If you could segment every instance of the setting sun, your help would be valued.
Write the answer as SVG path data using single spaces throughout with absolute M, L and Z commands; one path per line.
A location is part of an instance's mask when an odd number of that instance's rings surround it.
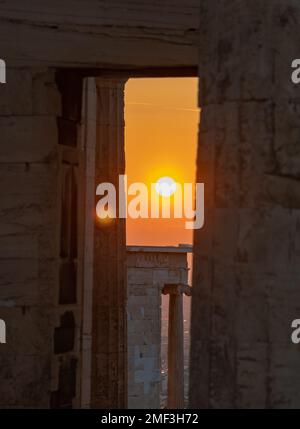
M 171 178 L 166 176 L 159 179 L 156 183 L 156 192 L 160 195 L 164 197 L 169 197 L 175 193 L 177 187 L 175 181 Z

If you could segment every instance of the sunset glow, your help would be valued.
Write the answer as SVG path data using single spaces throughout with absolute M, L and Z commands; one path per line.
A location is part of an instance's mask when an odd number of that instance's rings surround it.
M 127 83 L 125 89 L 125 143 L 126 173 L 128 177 L 128 184 L 135 182 L 143 182 L 150 189 L 152 183 L 157 184 L 158 180 L 167 177 L 177 183 L 195 183 L 196 167 L 196 153 L 198 126 L 200 113 L 197 104 L 197 90 L 198 80 L 194 78 L 153 78 L 151 79 L 130 79 Z M 192 243 L 193 237 L 192 231 L 185 228 L 185 219 L 127 219 L 126 223 L 127 239 L 127 244 L 152 245 L 176 245 L 180 243 Z

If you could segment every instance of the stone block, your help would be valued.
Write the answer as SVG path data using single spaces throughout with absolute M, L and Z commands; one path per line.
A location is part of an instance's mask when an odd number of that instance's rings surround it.
M 10 163 L 49 163 L 54 161 L 57 155 L 57 149 L 58 135 L 56 121 L 56 117 L 44 116 L 10 116 L 6 117 L 0 117 L 1 136 L 0 155 L 0 163 Z
M 291 232 L 295 227 L 293 215 L 289 210 L 277 207 L 266 209 L 244 209 L 239 212 L 239 222 L 238 251 L 237 260 L 241 263 L 250 264 L 254 267 L 256 272 L 277 274 L 290 272 L 292 268 L 291 264 L 290 255 L 291 241 L 293 240 Z
M 0 116 L 23 115 L 32 115 L 32 74 L 29 69 L 21 68 L 17 69 L 7 68 L 7 83 L 3 85 L 0 85 Z
M 247 343 L 245 340 L 239 347 L 237 353 L 237 383 L 236 404 L 236 408 L 248 409 L 255 408 L 264 408 L 267 403 L 268 380 L 267 375 L 268 355 L 269 351 L 267 343 Z
M 300 24 L 300 20 L 298 4 L 296 2 L 292 1 L 288 3 L 285 1 L 277 1 L 273 11 L 273 29 L 272 34 L 274 35 L 273 42 L 273 46 L 276 46 L 276 50 L 274 50 L 274 68 L 273 72 L 274 86 L 274 97 L 282 101 L 290 99 L 299 99 L 300 93 L 300 86 L 293 83 L 291 79 L 291 75 L 292 71 L 291 64 L 293 60 L 299 58 L 299 52 L 298 48 L 300 41 L 298 30 Z
M 35 306 L 45 304 L 53 304 L 54 297 L 53 297 L 56 281 L 56 261 L 52 260 L 47 260 L 41 261 L 37 259 L 6 259 L 0 259 L 0 300 L 1 306 Z
M 300 395 L 298 387 L 300 382 L 299 372 L 300 368 L 299 361 L 299 352 L 298 347 L 290 343 L 289 345 L 275 345 L 269 350 L 272 354 L 271 357 L 269 375 L 269 404 L 270 408 L 282 409 L 291 408 L 297 408 L 300 400 Z
M 275 131 L 274 148 L 276 159 L 276 168 L 274 172 L 275 175 L 297 179 L 299 189 L 300 173 L 300 151 L 299 147 L 300 131 L 299 123 L 300 119 L 300 105 L 299 101 L 287 100 L 281 100 L 276 103 L 275 110 Z
M 210 408 L 234 408 L 235 392 L 235 361 L 234 344 L 233 340 L 227 340 L 211 341 L 210 356 L 211 373 L 210 390 Z
M 152 270 L 150 270 L 146 268 L 128 268 L 127 273 L 128 284 L 141 285 L 145 285 L 149 284 L 151 285 L 153 281 L 153 275 Z
M 0 188 L 1 194 L 8 195 L 14 195 L 18 196 L 23 195 L 39 195 L 43 198 L 50 200 L 53 198 L 53 191 L 57 190 L 57 166 L 55 165 L 45 164 L 11 163 L 9 164 L 0 164 Z
M 32 103 L 33 115 L 43 115 L 60 116 L 62 112 L 61 99 L 61 95 L 57 87 L 56 78 L 56 72 L 53 70 L 49 71 L 46 67 L 45 69 L 41 69 L 35 70 L 32 79 Z
M 44 354 L 48 350 L 52 350 L 52 323 L 53 319 L 51 307 L 47 306 L 12 307 L 4 306 L 0 306 L 0 318 L 6 321 L 7 337 L 7 342 L 5 347 L 1 348 L 1 353 L 4 355 L 26 354 L 39 356 Z

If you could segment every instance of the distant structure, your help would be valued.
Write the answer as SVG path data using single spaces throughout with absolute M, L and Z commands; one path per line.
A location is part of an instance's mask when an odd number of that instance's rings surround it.
M 192 252 L 192 246 L 186 245 L 177 246 L 127 246 L 127 273 L 128 297 L 128 408 L 161 408 L 160 398 L 161 364 L 161 293 L 169 293 L 166 289 L 167 285 L 188 285 L 188 269 L 187 254 Z M 170 302 L 170 313 L 175 316 L 169 321 L 171 329 L 169 340 L 169 345 L 173 344 L 172 339 L 180 342 L 173 345 L 170 362 L 174 362 L 174 356 L 179 356 L 178 370 L 180 377 L 173 381 L 174 387 L 170 392 L 176 394 L 180 380 L 182 380 L 179 389 L 183 396 L 183 376 L 184 372 L 183 359 L 183 331 L 182 302 L 176 303 Z M 169 376 L 174 376 L 171 369 Z

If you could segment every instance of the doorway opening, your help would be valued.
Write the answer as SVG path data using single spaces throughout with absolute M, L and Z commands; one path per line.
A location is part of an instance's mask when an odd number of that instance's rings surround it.
M 168 387 L 168 337 L 169 295 L 161 295 L 165 283 L 179 283 L 185 279 L 186 272 L 182 262 L 176 266 L 176 259 L 168 257 L 169 252 L 176 252 L 176 248 L 184 245 L 193 246 L 193 230 L 186 228 L 185 217 L 171 218 L 126 218 L 126 237 L 128 247 L 139 246 L 139 252 L 144 255 L 137 259 L 138 270 L 134 271 L 129 268 L 128 290 L 136 307 L 128 310 L 128 335 L 132 337 L 129 341 L 128 358 L 128 408 L 154 408 L 157 403 L 157 383 L 160 387 L 159 402 L 160 407 L 167 407 Z M 133 78 L 128 80 L 125 87 L 125 147 L 126 171 L 128 186 L 132 183 L 144 183 L 149 189 L 153 183 L 157 186 L 162 181 L 168 192 L 173 182 L 181 184 L 188 183 L 195 184 L 196 170 L 196 155 L 199 112 L 197 105 L 197 97 L 198 79 L 193 77 L 177 78 L 157 78 Z M 189 348 L 190 344 L 190 297 L 183 296 L 184 361 L 184 399 L 186 405 L 188 398 Z M 187 255 L 188 282 L 191 286 L 192 254 L 190 251 Z M 160 320 L 160 344 L 157 344 L 156 325 L 152 320 L 158 316 Z M 159 294 L 160 305 L 156 313 L 152 304 L 157 298 L 150 297 L 155 293 Z M 173 266 L 167 266 L 171 260 Z M 135 274 L 138 278 L 132 278 Z

